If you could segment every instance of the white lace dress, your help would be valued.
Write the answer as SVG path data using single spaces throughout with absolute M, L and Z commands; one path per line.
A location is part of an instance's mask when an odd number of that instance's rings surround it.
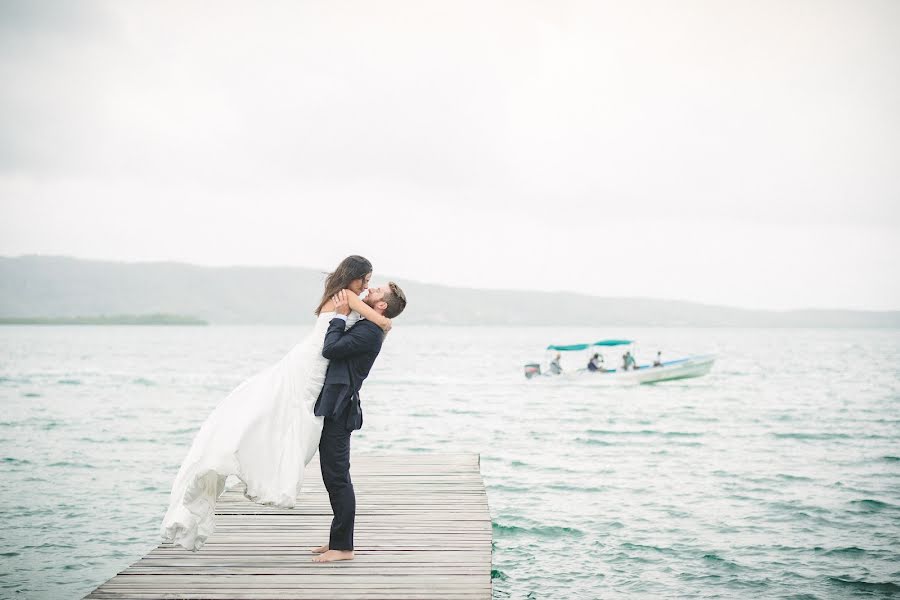
M 244 381 L 217 406 L 202 425 L 174 481 L 168 510 L 163 520 L 161 532 L 164 539 L 190 550 L 199 550 L 215 529 L 215 507 L 218 496 L 224 491 L 226 477 L 234 474 L 245 483 L 247 498 L 257 503 L 292 508 L 301 489 L 304 467 L 316 453 L 324 419 L 314 416 L 314 406 L 323 384 L 328 362 L 321 354 L 326 331 L 334 312 L 320 314 L 312 332 L 277 363 Z M 354 311 L 348 320 L 348 328 L 360 317 Z

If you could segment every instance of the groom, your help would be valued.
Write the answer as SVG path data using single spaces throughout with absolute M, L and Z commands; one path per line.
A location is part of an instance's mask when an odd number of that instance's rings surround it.
M 325 417 L 319 447 L 321 472 L 334 515 L 330 531 L 329 543 L 313 550 L 316 555 L 313 562 L 328 562 L 353 559 L 353 538 L 355 515 L 355 495 L 349 472 L 350 436 L 353 431 L 362 427 L 362 414 L 359 391 L 380 351 L 384 336 L 382 329 L 370 321 L 362 319 L 345 331 L 345 326 L 350 310 L 345 290 L 333 298 L 336 314 L 330 323 L 325 338 L 322 355 L 330 360 L 323 387 L 315 406 L 315 415 Z M 380 314 L 392 319 L 399 315 L 406 306 L 406 295 L 393 281 L 386 286 L 369 289 L 364 302 Z

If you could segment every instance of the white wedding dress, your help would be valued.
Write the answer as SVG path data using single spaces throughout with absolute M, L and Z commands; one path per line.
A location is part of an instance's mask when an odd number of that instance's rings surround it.
M 164 539 L 190 550 L 199 550 L 215 529 L 215 507 L 218 496 L 224 491 L 226 478 L 234 474 L 246 484 L 245 496 L 256 503 L 292 508 L 301 489 L 304 468 L 317 451 L 324 418 L 314 416 L 314 406 L 323 385 L 328 362 L 322 355 L 324 337 L 334 312 L 319 314 L 312 332 L 277 363 L 247 379 L 219 403 L 200 428 L 174 481 L 168 510 L 163 520 L 161 532 Z M 347 324 L 348 329 L 360 316 L 352 311 Z

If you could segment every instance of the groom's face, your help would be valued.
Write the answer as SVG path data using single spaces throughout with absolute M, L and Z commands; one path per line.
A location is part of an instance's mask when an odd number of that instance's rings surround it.
M 380 286 L 376 287 L 368 287 L 368 294 L 364 300 L 370 307 L 377 309 L 378 308 L 378 303 L 383 301 L 385 294 L 389 292 L 389 288 L 386 286 Z

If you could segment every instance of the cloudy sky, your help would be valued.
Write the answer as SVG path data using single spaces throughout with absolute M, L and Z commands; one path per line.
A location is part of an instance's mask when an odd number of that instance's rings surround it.
M 442 2 L 44 2 L 6 0 L 0 11 L 0 256 L 34 253 L 123 260 L 173 260 L 214 265 L 290 265 L 329 268 L 350 252 L 369 256 L 378 272 L 425 281 L 476 287 L 580 291 L 600 295 L 657 297 L 765 308 L 830 307 L 900 309 L 900 2 L 894 0 L 681 2 L 450 1 Z

